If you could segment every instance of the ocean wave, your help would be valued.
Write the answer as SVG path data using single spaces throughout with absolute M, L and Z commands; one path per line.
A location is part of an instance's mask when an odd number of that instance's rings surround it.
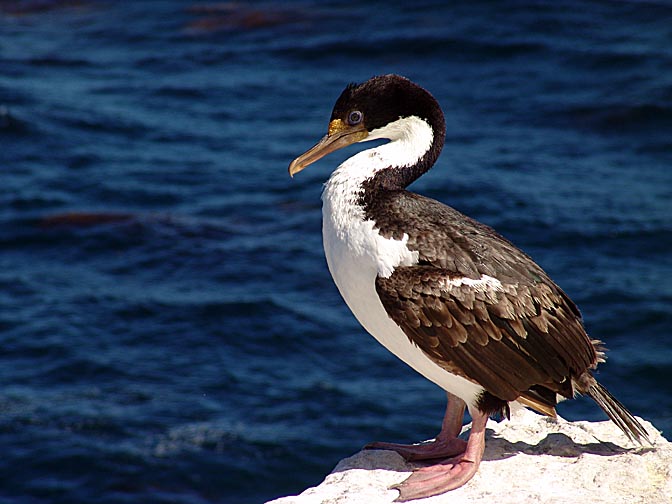
M 659 103 L 640 103 L 638 104 L 609 104 L 573 107 L 559 112 L 556 117 L 563 118 L 569 123 L 576 127 L 587 128 L 606 133 L 614 133 L 630 131 L 640 134 L 648 132 L 660 132 L 664 130 L 672 130 L 672 106 Z

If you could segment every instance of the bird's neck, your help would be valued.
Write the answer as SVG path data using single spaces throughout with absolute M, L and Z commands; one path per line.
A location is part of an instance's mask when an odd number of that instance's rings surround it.
M 445 125 L 443 116 L 440 112 L 437 116 L 428 120 L 413 116 L 402 118 L 378 130 L 373 130 L 367 139 L 388 138 L 389 142 L 364 152 L 359 155 L 365 155 L 369 158 L 370 174 L 366 181 L 367 188 L 381 190 L 399 190 L 406 187 L 430 169 L 436 161 L 443 147 L 445 138 Z
M 332 174 L 325 186 L 323 196 L 325 211 L 346 227 L 351 218 L 364 219 L 365 210 L 375 201 L 379 199 L 380 192 L 401 190 L 431 168 L 440 154 L 445 139 L 445 126 L 442 113 L 432 124 L 426 120 L 411 116 L 396 121 L 378 130 L 373 130 L 367 138 L 371 140 L 387 138 L 389 142 L 361 152 L 343 162 Z

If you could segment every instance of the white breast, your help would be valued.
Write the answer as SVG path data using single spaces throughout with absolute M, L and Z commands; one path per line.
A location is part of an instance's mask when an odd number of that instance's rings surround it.
M 360 183 L 370 177 L 376 168 L 386 163 L 385 156 L 380 155 L 379 148 L 360 153 L 344 162 L 332 175 L 326 185 L 323 194 L 323 241 L 328 267 L 337 286 L 346 303 L 362 326 L 387 349 L 418 372 L 442 388 L 462 398 L 472 407 L 483 388 L 467 380 L 449 373 L 430 360 L 417 346 L 413 344 L 394 321 L 387 314 L 375 290 L 375 280 L 378 275 L 385 277 L 390 276 L 397 266 L 418 264 L 418 252 L 409 250 L 406 244 L 409 236 L 405 235 L 401 241 L 382 237 L 371 220 L 365 220 L 363 209 L 356 203 L 360 193 Z

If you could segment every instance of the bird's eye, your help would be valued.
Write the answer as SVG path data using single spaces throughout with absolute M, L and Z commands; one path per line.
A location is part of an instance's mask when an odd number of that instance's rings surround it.
M 353 126 L 358 124 L 362 121 L 363 117 L 363 114 L 359 111 L 353 111 L 349 113 L 348 117 L 348 121 L 349 125 Z

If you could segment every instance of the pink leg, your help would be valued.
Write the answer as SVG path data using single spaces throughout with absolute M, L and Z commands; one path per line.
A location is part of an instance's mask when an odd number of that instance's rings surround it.
M 382 442 L 376 442 L 366 445 L 365 449 L 382 449 L 395 451 L 409 461 L 435 459 L 455 456 L 464 452 L 468 444 L 464 440 L 457 438 L 461 431 L 465 407 L 465 403 L 457 396 L 447 393 L 448 402 L 440 433 L 436 436 L 436 440 L 425 443 L 410 445 Z
M 484 452 L 485 444 L 485 432 L 488 416 L 476 410 L 472 412 L 473 422 L 466 449 L 461 455 L 442 461 L 434 465 L 417 469 L 403 482 L 393 487 L 399 490 L 400 494 L 396 501 L 400 502 L 437 495 L 457 488 L 463 485 L 471 479 L 477 471 Z

